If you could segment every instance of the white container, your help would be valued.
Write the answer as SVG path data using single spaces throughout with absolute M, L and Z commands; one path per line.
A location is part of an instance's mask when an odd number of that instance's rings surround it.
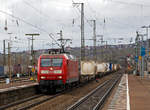
M 110 70 L 109 65 L 111 64 L 107 63 L 106 64 L 106 72 L 109 72 Z
M 114 69 L 116 72 L 117 68 L 117 64 L 114 64 Z
M 81 61 L 81 75 L 95 75 L 96 73 L 96 65 L 94 61 Z
M 6 84 L 9 84 L 10 83 L 10 79 L 8 78 L 6 78 Z
M 107 68 L 106 69 L 106 64 L 104 63 L 101 63 L 97 64 L 97 71 L 98 73 L 102 73 L 106 72 Z

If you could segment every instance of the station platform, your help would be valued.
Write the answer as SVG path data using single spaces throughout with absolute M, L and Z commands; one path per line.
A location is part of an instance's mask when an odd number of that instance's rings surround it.
M 9 82 L 8 84 L 7 79 L 3 79 L 0 81 L 0 91 L 1 89 L 5 89 L 6 88 L 7 89 L 7 88 L 13 88 L 17 86 L 22 86 L 22 85 L 29 85 L 37 82 L 35 78 L 32 77 L 31 78 L 28 77 L 22 77 L 22 78 L 12 78 L 11 82 Z M 32 78 L 32 79 L 31 79 Z
M 124 74 L 117 88 L 116 88 L 115 92 L 112 97 L 110 102 L 109 103 L 107 107 L 107 110 L 150 110 L 150 77 L 146 76 L 142 77 L 133 75 L 130 75 Z
M 129 75 L 128 79 L 129 83 L 129 87 L 130 101 L 130 106 L 131 110 L 150 110 L 150 78 L 146 76 L 144 77 L 137 76 L 131 75 Z
M 1 88 L 0 89 L 0 106 L 10 103 L 12 103 L 14 101 L 21 100 L 21 99 L 29 97 L 35 95 L 37 92 L 38 83 L 34 82 L 15 82 L 17 83 L 4 84 L 3 87 L 0 83 Z
M 38 83 L 34 82 L 15 82 L 17 83 L 4 84 L 0 84 L 0 93 L 8 91 L 10 91 L 18 89 L 25 88 L 38 85 Z
M 11 82 L 8 84 L 4 83 L 0 83 L 0 91 L 2 89 L 16 87 L 17 86 L 28 85 L 36 83 L 36 81 L 21 81 L 17 82 Z

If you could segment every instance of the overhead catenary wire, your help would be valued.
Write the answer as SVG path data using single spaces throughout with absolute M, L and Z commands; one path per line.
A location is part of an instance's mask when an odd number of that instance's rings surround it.
M 92 27 L 93 27 L 88 21 L 88 20 L 84 14 L 84 18 L 91 28 Z M 78 11 L 81 13 L 81 11 L 77 6 Z M 72 3 L 75 3 L 74 0 L 72 0 Z
M 142 7 L 140 6 L 146 7 L 150 7 L 150 5 L 143 4 L 131 2 L 127 2 L 115 0 L 105 0 L 109 2 L 122 4 L 127 5 L 135 6 L 139 6 Z
M 5 11 L 1 10 L 0 9 L 0 13 L 2 13 L 9 16 L 21 21 L 26 24 L 39 30 L 48 34 L 50 38 L 54 41 L 55 41 L 55 42 L 60 48 L 60 44 L 57 42 L 58 41 L 54 39 L 54 37 L 53 33 L 50 33 L 43 29 L 38 27 L 39 26 L 33 25 L 33 24 L 28 22 L 23 19 L 13 15 Z
M 37 8 L 36 8 L 29 3 L 27 1 L 23 0 L 23 2 L 34 10 L 38 13 L 44 17 L 46 17 L 48 19 L 51 17 L 49 16 L 48 15 L 44 13 L 40 10 Z
M 123 23 L 124 22 L 120 23 L 120 22 L 118 22 L 118 20 L 115 20 L 113 19 L 115 22 L 112 22 L 116 24 L 122 24 L 127 26 L 131 25 L 131 27 L 134 27 L 134 28 L 136 27 L 135 25 L 132 25 L 128 23 Z M 91 5 L 88 3 L 88 1 L 86 1 L 89 6 L 90 10 L 95 15 L 94 13 L 96 13 L 96 11 L 94 11 L 94 9 L 92 8 Z M 134 5 L 136 5 L 136 6 L 145 6 L 144 4 L 135 4 L 133 3 Z M 127 4 L 126 2 L 125 5 L 131 5 L 130 3 Z M 103 31 L 105 26 L 103 27 Z M 105 20 L 107 19 L 104 17 Z M 94 16 L 97 19 L 96 16 Z M 148 6 L 147 4 L 146 6 Z M 111 1 L 110 1 L 111 2 Z M 112 1 L 113 2 L 113 1 Z M 120 2 L 119 2 L 120 3 Z M 105 24 L 104 24 L 105 25 Z

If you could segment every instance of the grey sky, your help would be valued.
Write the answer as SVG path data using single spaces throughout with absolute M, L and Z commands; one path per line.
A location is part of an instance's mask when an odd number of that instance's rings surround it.
M 42 39 L 40 40 L 35 40 L 35 48 L 48 48 L 47 44 L 52 42 L 47 33 L 53 33 L 56 37 L 55 39 L 59 38 L 57 34 L 60 30 L 63 30 L 64 37 L 73 39 L 73 46 L 80 46 L 80 13 L 79 11 L 80 7 L 78 6 L 72 7 L 72 0 L 0 0 L 0 10 L 9 13 L 26 21 L 27 22 L 32 24 L 42 29 L 47 32 L 46 33 L 28 25 L 22 21 L 18 20 L 18 25 L 17 27 L 16 19 L 2 13 L 0 13 L 0 50 L 2 50 L 2 39 L 9 39 L 8 32 L 12 32 L 12 39 L 17 42 L 13 42 L 12 47 L 19 47 L 20 50 L 24 49 L 28 50 L 27 41 L 27 36 L 25 36 L 25 33 L 40 33 L 41 35 L 35 39 Z M 117 38 L 123 37 L 125 39 L 120 43 L 129 43 L 131 37 L 135 38 L 135 33 L 137 29 L 144 34 L 144 30 L 139 27 L 150 24 L 150 1 L 146 0 L 125 0 L 127 1 L 121 0 L 73 0 L 76 2 L 85 2 L 85 38 L 92 38 L 92 23 L 86 20 L 97 19 L 97 35 L 104 34 L 105 40 L 109 40 L 108 42 L 111 44 L 118 44 Z M 4 29 L 6 19 L 7 23 L 8 30 L 6 32 Z M 86 45 L 92 45 L 92 41 L 86 41 Z M 13 37 L 17 37 L 19 40 L 14 39 Z M 72 24 L 73 19 L 76 21 Z M 104 18 L 106 22 L 104 23 Z

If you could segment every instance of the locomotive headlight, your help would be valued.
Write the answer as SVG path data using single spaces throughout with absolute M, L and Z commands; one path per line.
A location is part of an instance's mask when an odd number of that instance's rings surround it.
M 48 74 L 49 72 L 49 70 L 41 70 L 41 74 Z
M 45 79 L 46 77 L 45 76 L 41 76 L 41 79 Z
M 58 76 L 59 79 L 62 79 L 62 76 Z
M 54 73 L 58 74 L 56 73 L 61 74 L 62 72 L 62 70 L 54 70 Z

